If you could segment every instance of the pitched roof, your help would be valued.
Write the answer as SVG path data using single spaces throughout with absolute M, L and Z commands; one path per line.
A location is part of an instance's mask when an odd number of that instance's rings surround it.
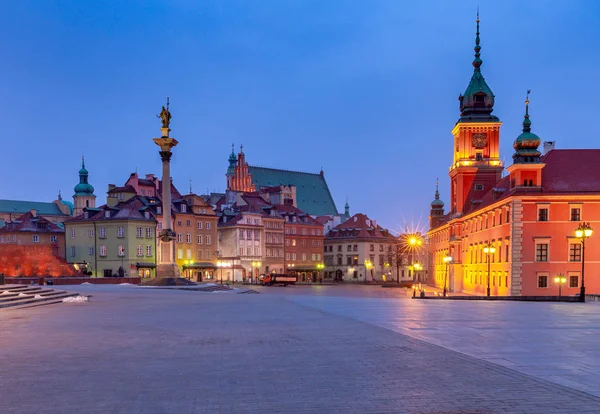
M 296 189 L 297 204 L 299 209 L 311 215 L 339 214 L 323 174 L 317 174 L 285 170 L 261 167 L 249 166 L 249 172 L 252 177 L 252 181 L 259 190 L 262 187 L 271 187 L 281 185 L 294 185 Z
M 117 193 L 127 192 L 134 193 L 135 195 L 136 191 L 135 188 L 133 186 L 129 185 L 127 185 L 120 187 L 116 187 L 111 190 L 108 191 L 108 194 Z
M 79 215 L 66 221 L 66 223 L 92 221 L 130 220 L 148 220 L 155 221 L 155 218 L 153 214 L 147 219 L 142 211 L 147 210 L 147 200 L 143 197 L 135 196 L 128 200 L 120 203 L 113 207 L 106 205 L 96 208 L 84 210 L 88 213 L 88 218 L 85 218 L 85 213 Z M 110 217 L 105 217 L 105 211 L 111 211 Z M 149 210 L 153 213 L 152 209 Z
M 326 240 L 333 239 L 388 239 L 391 243 L 397 239 L 394 236 L 390 234 L 388 230 L 383 228 L 377 224 L 367 216 L 361 213 L 357 213 L 346 221 L 333 228 L 327 235 Z
M 542 170 L 542 179 L 541 188 L 531 187 L 524 187 L 510 188 L 510 175 L 503 177 L 495 186 L 487 192 L 477 204 L 472 204 L 469 210 L 465 211 L 465 215 L 473 213 L 498 201 L 513 196 L 537 196 L 565 194 L 600 194 L 600 169 L 596 166 L 600 165 L 600 149 L 553 149 L 541 158 L 541 162 L 545 164 Z M 448 221 L 447 213 L 438 224 L 442 225 Z
M 38 202 L 30 201 L 8 200 L 0 200 L 0 213 L 19 213 L 23 214 L 34 209 L 37 210 L 39 215 L 45 215 L 68 216 L 59 209 L 57 205 L 51 202 Z
M 11 222 L 0 228 L 0 233 L 25 232 L 50 233 L 64 233 L 64 229 L 48 220 L 43 217 L 35 216 L 30 211 Z

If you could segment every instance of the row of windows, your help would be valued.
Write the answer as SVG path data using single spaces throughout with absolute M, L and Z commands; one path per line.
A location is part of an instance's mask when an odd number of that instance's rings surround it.
M 297 240 L 295 239 L 286 239 L 285 244 L 287 246 L 297 246 Z M 320 240 L 311 240 L 311 246 L 314 247 L 321 247 L 322 245 L 322 241 Z M 303 248 L 307 246 L 307 240 L 302 239 L 304 240 L 300 240 L 300 244 Z
M 279 244 L 283 244 L 283 235 L 279 233 L 266 233 L 266 243 L 272 243 Z
M 266 248 L 266 257 L 278 257 L 282 258 L 283 256 L 284 250 L 281 248 Z
M 293 260 L 291 261 L 297 260 L 297 256 L 296 253 L 286 253 L 286 260 Z M 317 262 L 321 261 L 321 254 L 317 254 L 313 253 L 310 257 L 311 257 L 311 261 L 317 261 Z M 300 257 L 301 257 L 301 261 L 307 261 L 307 255 L 306 253 L 302 253 Z
M 239 229 L 238 232 L 239 236 L 238 236 L 240 240 L 244 240 L 244 239 L 248 240 L 252 240 L 252 239 L 256 240 L 260 240 L 261 236 L 261 232 L 259 230 L 253 231 L 255 230 L 245 230 Z
M 125 257 L 126 250 L 124 245 L 117 245 L 117 257 Z M 107 245 L 99 245 L 99 257 L 107 257 Z M 142 257 L 144 252 L 144 245 L 137 245 L 137 253 L 136 251 L 138 257 Z M 151 245 L 146 245 L 145 250 L 146 256 L 152 256 L 153 249 Z M 71 257 L 76 257 L 76 246 L 70 246 Z M 95 251 L 94 247 L 89 247 L 88 252 L 90 256 L 93 256 Z
M 281 222 L 266 222 L 264 226 L 268 229 L 283 229 L 283 223 Z
M 106 238 L 107 231 L 105 227 L 99 227 L 98 230 L 99 238 Z M 153 227 L 145 227 L 145 238 L 152 238 L 153 234 Z M 125 237 L 125 232 L 124 227 L 120 226 L 117 229 L 117 237 L 121 238 Z M 142 227 L 136 227 L 136 238 L 143 238 L 144 228 Z M 76 237 L 76 229 L 71 227 L 70 232 L 70 238 L 73 239 Z M 88 237 L 93 239 L 94 235 L 94 230 L 89 228 L 88 233 Z
M 540 221 L 549 221 L 549 207 L 538 207 L 538 216 L 537 220 Z M 571 208 L 570 209 L 570 213 L 569 217 L 570 221 L 580 221 L 581 219 L 581 208 L 579 207 L 573 207 Z
M 211 229 L 211 223 L 209 222 L 204 222 L 204 228 L 208 230 Z M 196 222 L 197 229 L 203 229 L 203 222 L 199 221 Z M 190 220 L 186 220 L 186 227 L 191 227 L 192 223 L 192 221 Z M 182 220 L 178 220 L 177 223 L 178 226 L 182 226 Z
M 536 243 L 535 258 L 535 262 L 549 262 L 549 243 Z M 580 262 L 582 257 L 582 245 L 579 243 L 569 243 L 569 262 Z
M 474 219 L 465 222 L 462 227 L 462 232 L 474 232 L 478 231 L 506 223 L 509 223 L 510 219 L 510 210 L 503 211 L 497 212 L 495 211 Z
M 261 248 L 259 247 L 240 247 L 239 250 L 239 255 L 242 256 L 261 256 Z
M 10 235 L 5 236 L 3 235 L 1 236 L 0 237 L 0 243 L 11 243 L 11 239 Z M 39 235 L 32 235 L 32 242 L 35 243 L 39 243 L 40 240 Z M 57 236 L 51 234 L 50 238 L 50 242 L 52 243 L 56 243 L 57 241 Z M 13 238 L 13 243 L 17 243 L 17 238 L 16 234 L 14 234 L 12 240 Z
M 307 228 L 302 228 L 300 232 L 301 236 L 302 235 L 321 236 L 321 229 L 310 229 L 310 233 Z M 295 228 L 287 228 L 286 226 L 285 230 L 285 234 L 297 234 L 297 229 Z
M 202 236 L 204 235 L 197 235 L 196 243 L 199 244 L 203 244 L 203 242 L 208 245 L 212 245 L 212 239 L 210 235 Z M 190 233 L 186 233 L 185 236 L 185 242 L 189 244 L 191 244 L 193 239 L 192 238 L 192 234 Z M 177 233 L 177 243 L 184 243 L 184 234 L 182 233 Z
M 508 272 L 504 272 L 504 276 L 501 272 L 493 272 L 490 276 L 490 286 L 495 287 L 508 287 Z M 486 285 L 487 287 L 487 273 L 477 272 L 469 272 L 469 279 L 471 284 Z
M 206 259 L 210 260 L 214 258 L 215 253 L 211 251 L 209 251 L 197 250 L 196 255 L 196 259 L 199 260 Z M 192 260 L 192 249 L 185 249 L 185 259 L 188 260 Z M 184 259 L 184 249 L 178 249 L 177 252 L 177 259 Z
M 538 288 L 548 288 L 549 286 L 549 277 L 546 275 L 538 275 L 538 282 L 537 284 Z M 569 287 L 574 288 L 580 287 L 579 286 L 579 276 L 577 275 L 570 275 L 568 279 L 569 283 Z

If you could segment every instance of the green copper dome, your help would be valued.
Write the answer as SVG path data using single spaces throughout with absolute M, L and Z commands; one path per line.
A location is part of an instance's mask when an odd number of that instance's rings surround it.
M 234 169 L 236 165 L 237 161 L 237 158 L 234 152 L 234 144 L 232 144 L 232 151 L 228 159 L 229 165 L 228 169 L 227 170 L 227 174 L 225 175 L 234 175 Z
M 531 132 L 531 121 L 528 112 L 529 99 L 527 97 L 526 102 L 526 111 L 523 123 L 523 131 L 516 139 L 513 144 L 513 148 L 517 151 L 513 154 L 513 159 L 515 163 L 535 163 L 540 162 L 540 158 L 541 154 L 538 150 L 538 148 L 541 143 L 541 139 L 535 134 Z M 527 94 L 529 97 L 530 90 Z
M 444 207 L 444 203 L 440 198 L 439 190 L 438 188 L 439 184 L 436 180 L 436 187 L 435 198 L 431 203 L 432 210 L 433 209 L 438 208 L 442 208 Z
M 475 58 L 472 63 L 474 70 L 472 77 L 467 88 L 463 94 L 459 96 L 461 116 L 459 122 L 496 122 L 500 119 L 491 114 L 494 104 L 494 95 L 490 88 L 487 84 L 481 72 L 482 61 L 480 57 L 480 49 L 481 51 L 479 32 L 479 14 L 477 16 L 476 44 L 474 48 L 475 54 Z
M 84 158 L 82 156 L 82 167 L 79 171 L 80 181 L 81 182 L 74 187 L 75 196 L 93 196 L 94 191 L 94 187 L 88 183 L 88 172 L 85 166 L 84 162 Z

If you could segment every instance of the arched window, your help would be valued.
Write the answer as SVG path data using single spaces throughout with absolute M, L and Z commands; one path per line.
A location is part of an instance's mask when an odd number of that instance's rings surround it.
M 86 200 L 86 208 L 90 207 L 89 206 L 89 200 Z

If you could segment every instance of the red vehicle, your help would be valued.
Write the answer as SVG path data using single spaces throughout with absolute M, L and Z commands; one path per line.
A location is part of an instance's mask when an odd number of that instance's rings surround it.
M 273 273 L 275 274 L 265 274 L 260 276 L 260 283 L 265 286 L 271 286 L 277 284 L 281 285 L 286 286 L 290 284 L 294 285 L 297 281 L 297 276 L 288 274 L 279 274 Z

